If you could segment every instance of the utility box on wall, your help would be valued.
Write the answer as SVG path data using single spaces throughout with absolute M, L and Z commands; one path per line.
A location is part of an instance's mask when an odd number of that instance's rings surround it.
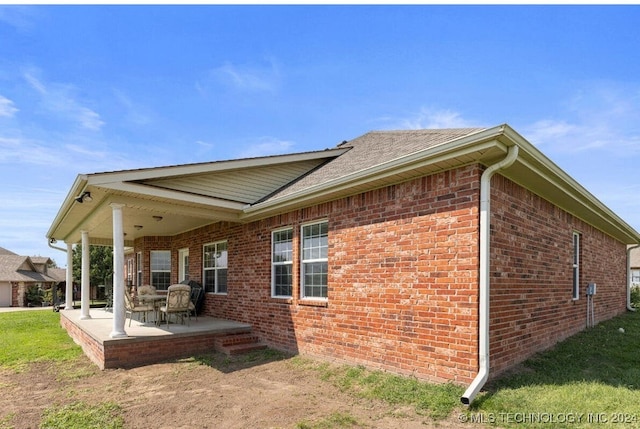
M 596 283 L 588 283 L 586 290 L 586 295 L 590 296 L 596 294 Z

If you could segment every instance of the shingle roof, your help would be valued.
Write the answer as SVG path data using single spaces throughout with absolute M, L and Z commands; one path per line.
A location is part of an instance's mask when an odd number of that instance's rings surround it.
M 38 272 L 36 271 L 30 258 L 26 256 L 0 254 L 0 281 L 5 282 L 17 282 L 21 281 L 28 282 L 49 282 L 56 281 L 56 279 Z
M 349 151 L 336 158 L 329 161 L 293 183 L 281 189 L 264 200 L 285 196 L 312 186 L 372 168 L 385 163 L 422 150 L 428 149 L 458 138 L 484 130 L 482 128 L 463 128 L 459 129 L 450 129 L 395 131 L 378 131 L 370 132 L 351 141 L 341 143 L 337 148 L 350 148 Z
M 0 255 L 17 255 L 17 254 L 2 247 L 0 247 Z
M 66 269 L 62 268 L 49 268 L 47 272 L 49 277 L 56 280 L 58 282 L 66 281 Z

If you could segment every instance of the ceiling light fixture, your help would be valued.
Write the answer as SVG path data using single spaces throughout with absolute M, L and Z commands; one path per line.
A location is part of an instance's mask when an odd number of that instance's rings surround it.
M 75 201 L 79 203 L 87 202 L 91 202 L 92 200 L 91 194 L 89 191 L 85 191 L 79 196 L 75 198 Z
M 163 220 L 163 217 L 161 216 L 152 216 L 152 217 L 154 220 L 159 222 L 159 221 Z
M 134 227 L 136 230 L 140 230 L 144 227 L 141 225 L 134 225 Z

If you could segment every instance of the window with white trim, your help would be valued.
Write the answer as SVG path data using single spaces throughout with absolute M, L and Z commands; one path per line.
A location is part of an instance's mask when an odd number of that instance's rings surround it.
M 227 272 L 228 254 L 226 241 L 214 243 L 203 245 L 203 283 L 206 292 L 225 294 L 227 293 Z
M 293 229 L 289 228 L 284 230 L 272 231 L 272 296 L 277 297 L 292 297 L 293 259 Z
M 632 269 L 631 272 L 631 279 L 632 283 L 636 284 L 640 284 L 640 269 Z
M 572 296 L 573 300 L 579 299 L 580 272 L 580 234 L 577 232 L 573 232 L 573 253 L 572 274 L 573 272 L 572 281 Z
M 325 221 L 301 226 L 301 298 L 315 298 L 326 299 L 328 288 L 327 284 L 328 272 L 328 222 Z
M 178 265 L 179 263 L 178 271 L 179 269 L 178 276 L 178 281 L 181 282 L 189 280 L 189 248 L 185 248 L 178 251 Z
M 171 283 L 171 251 L 167 250 L 163 250 L 159 251 L 150 251 L 150 262 L 151 284 L 158 290 L 167 290 Z
M 137 252 L 136 257 L 136 286 L 141 286 L 142 284 L 142 268 L 142 252 Z

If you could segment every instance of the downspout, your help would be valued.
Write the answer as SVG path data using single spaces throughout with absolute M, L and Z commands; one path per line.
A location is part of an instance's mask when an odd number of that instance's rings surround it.
M 67 251 L 68 250 L 60 247 L 53 246 L 53 245 L 56 241 L 55 239 L 51 239 L 49 240 L 48 241 L 48 245 L 50 248 L 65 252 L 66 253 Z
M 637 310 L 631 304 L 631 288 L 632 284 L 631 269 L 631 250 L 640 247 L 640 243 L 635 245 L 627 249 L 627 284 L 626 293 L 627 297 L 626 302 L 627 310 L 635 312 Z
M 515 145 L 510 147 L 506 157 L 501 161 L 488 167 L 482 174 L 480 184 L 480 254 L 479 281 L 479 370 L 475 378 L 461 397 L 461 402 L 466 405 L 470 404 L 488 379 L 489 371 L 489 303 L 490 269 L 490 184 L 492 176 L 498 171 L 509 167 L 516 161 L 519 151 L 519 147 Z

